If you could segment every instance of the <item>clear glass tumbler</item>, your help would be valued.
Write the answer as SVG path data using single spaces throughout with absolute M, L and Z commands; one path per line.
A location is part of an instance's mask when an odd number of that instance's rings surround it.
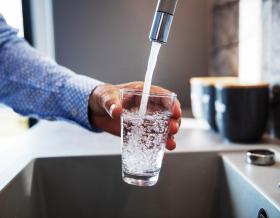
M 121 117 L 121 131 L 122 153 L 122 176 L 124 181 L 129 184 L 140 186 L 151 186 L 156 184 L 158 179 L 168 135 L 168 128 L 172 112 L 172 108 L 176 97 L 175 93 L 164 92 L 156 93 L 151 92 L 148 94 L 142 93 L 142 91 L 131 89 L 121 89 L 121 99 L 124 110 Z M 139 110 L 142 97 L 148 99 L 146 113 L 140 113 Z

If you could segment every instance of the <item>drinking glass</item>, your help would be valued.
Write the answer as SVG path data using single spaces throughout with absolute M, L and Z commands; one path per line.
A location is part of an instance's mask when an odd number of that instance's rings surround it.
M 121 101 L 124 110 L 121 117 L 121 133 L 122 155 L 122 178 L 126 183 L 139 186 L 151 186 L 156 184 L 158 179 L 164 153 L 166 142 L 168 135 L 168 128 L 176 95 L 175 93 L 165 92 L 154 92 L 152 91 L 148 94 L 144 93 L 140 90 L 130 89 L 121 89 Z M 146 98 L 147 102 L 146 111 L 139 112 L 142 98 Z

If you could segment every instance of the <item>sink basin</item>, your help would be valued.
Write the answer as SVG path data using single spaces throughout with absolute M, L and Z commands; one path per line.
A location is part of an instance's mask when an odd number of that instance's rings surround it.
M 190 153 L 169 153 L 165 156 L 158 184 L 152 187 L 137 187 L 125 184 L 121 177 L 121 160 L 119 155 L 78 157 L 41 158 L 35 159 L 31 162 L 0 192 L 0 218 L 20 217 L 33 218 L 78 218 L 91 217 L 106 218 L 116 217 L 125 218 L 139 217 L 152 218 L 178 218 L 182 217 L 199 218 L 251 218 L 258 217 L 259 209 L 264 208 L 270 218 L 280 218 L 280 211 L 275 207 L 230 166 L 224 163 L 218 152 L 192 152 Z

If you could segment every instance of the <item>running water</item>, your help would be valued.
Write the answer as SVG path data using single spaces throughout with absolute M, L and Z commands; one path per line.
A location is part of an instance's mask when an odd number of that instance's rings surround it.
M 157 59 L 161 45 L 160 43 L 156 42 L 152 42 L 152 45 L 148 62 L 148 64 L 146 72 L 143 90 L 144 95 L 143 93 L 142 97 L 139 112 L 140 116 L 144 116 L 146 113 L 147 105 L 149 96 L 148 95 L 150 91 L 151 83 L 154 70 L 156 65 Z

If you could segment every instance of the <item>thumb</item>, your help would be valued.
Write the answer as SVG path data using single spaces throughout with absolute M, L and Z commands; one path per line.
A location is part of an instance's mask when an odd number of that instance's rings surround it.
M 121 116 L 122 112 L 122 107 L 120 103 L 121 102 L 116 103 L 111 104 L 110 108 L 108 109 L 110 110 L 106 110 L 109 115 L 110 115 L 112 119 L 119 118 Z
M 122 106 L 119 97 L 119 93 L 117 92 L 113 92 L 115 93 L 110 93 L 109 95 L 105 96 L 103 96 L 103 107 L 107 113 L 112 119 L 119 118 L 121 116 L 122 110 Z

